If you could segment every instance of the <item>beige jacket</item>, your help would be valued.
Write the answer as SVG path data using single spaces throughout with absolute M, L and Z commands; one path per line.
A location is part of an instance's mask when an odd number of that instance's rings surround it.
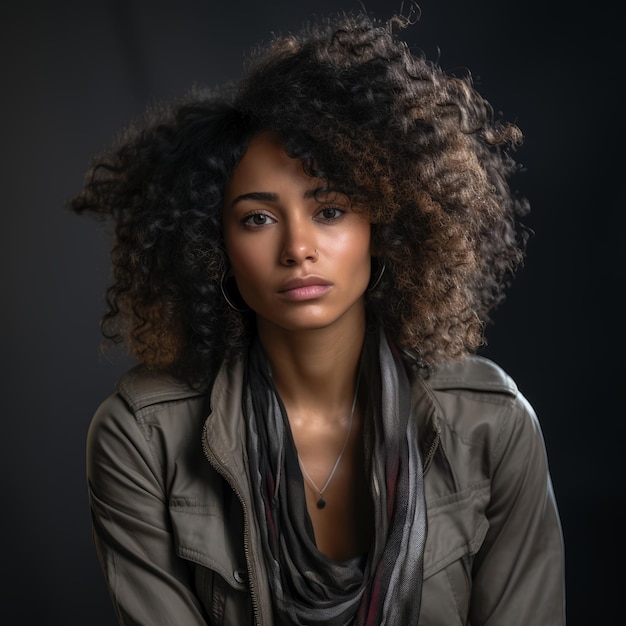
M 171 378 L 152 376 L 137 367 L 120 379 L 117 389 L 97 410 L 89 430 L 87 446 L 89 496 L 98 555 L 120 624 L 150 626 L 247 626 L 273 626 L 270 589 L 258 554 L 258 530 L 249 513 L 251 501 L 240 404 L 242 380 L 241 365 L 221 369 L 210 396 Z M 441 369 L 427 379 L 417 379 L 413 386 L 413 418 L 417 420 L 424 466 L 428 524 L 420 626 L 561 626 L 565 623 L 562 533 L 550 480 L 542 435 L 535 413 L 507 375 L 489 360 L 476 357 Z

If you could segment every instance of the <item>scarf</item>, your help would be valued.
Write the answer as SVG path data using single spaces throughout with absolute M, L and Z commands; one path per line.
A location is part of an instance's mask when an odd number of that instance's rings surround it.
M 269 579 L 277 625 L 342 626 L 417 625 L 420 610 L 426 519 L 422 466 L 418 447 L 416 421 L 410 418 L 410 384 L 400 355 L 388 342 L 384 333 L 369 332 L 366 337 L 361 358 L 362 388 L 370 391 L 364 416 L 365 470 L 370 473 L 371 494 L 375 511 L 375 535 L 367 556 L 337 563 L 316 549 L 313 527 L 306 507 L 304 483 L 286 412 L 274 386 L 268 361 L 258 340 L 251 346 L 247 361 L 244 388 L 244 403 L 254 511 L 261 533 L 261 549 Z

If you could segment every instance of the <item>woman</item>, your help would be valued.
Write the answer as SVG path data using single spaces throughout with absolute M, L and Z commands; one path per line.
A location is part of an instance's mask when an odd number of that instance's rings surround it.
M 97 550 L 120 624 L 321 624 L 476 625 L 563 624 L 562 538 L 539 423 L 512 380 L 495 364 L 474 354 L 483 342 L 483 329 L 522 260 L 527 234 L 521 222 L 528 205 L 508 187 L 517 165 L 506 151 L 522 139 L 517 127 L 493 121 L 490 108 L 466 80 L 452 77 L 408 48 L 393 31 L 400 17 L 382 25 L 362 14 L 319 23 L 256 52 L 240 82 L 217 93 L 193 93 L 181 101 L 149 113 L 94 162 L 83 191 L 72 201 L 72 208 L 114 220 L 113 275 L 102 332 L 115 341 L 125 340 L 138 362 L 94 415 L 87 441 L 89 492 Z

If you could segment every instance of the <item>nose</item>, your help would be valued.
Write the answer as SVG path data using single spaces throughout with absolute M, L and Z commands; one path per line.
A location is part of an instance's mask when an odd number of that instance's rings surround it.
M 319 256 L 316 246 L 315 226 L 305 218 L 285 224 L 285 228 L 281 253 L 281 263 L 285 265 L 299 265 L 307 261 L 313 263 L 317 261 Z

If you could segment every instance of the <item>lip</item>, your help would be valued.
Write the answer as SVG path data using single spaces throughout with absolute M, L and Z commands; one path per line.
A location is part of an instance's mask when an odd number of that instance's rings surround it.
M 293 278 L 284 282 L 279 288 L 278 293 L 283 297 L 293 300 L 304 300 L 313 299 L 321 296 L 328 292 L 332 286 L 331 282 L 319 276 L 313 275 Z

